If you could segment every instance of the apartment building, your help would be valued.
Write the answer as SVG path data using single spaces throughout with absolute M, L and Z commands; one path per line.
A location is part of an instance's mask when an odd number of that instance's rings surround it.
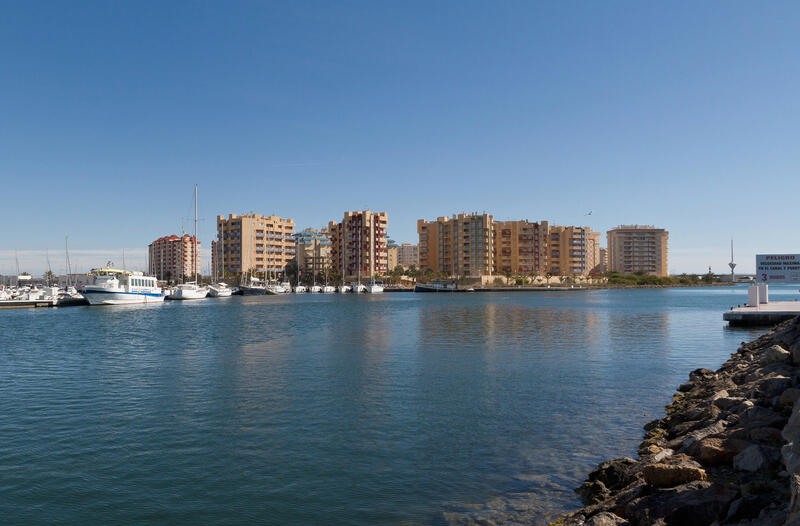
M 600 249 L 601 232 L 589 231 L 587 236 L 586 263 L 587 272 L 597 272 L 601 264 Z
M 463 213 L 449 217 L 439 217 L 434 221 L 418 220 L 417 228 L 419 239 L 419 265 L 422 270 L 430 269 L 436 272 L 442 272 L 451 276 L 470 277 L 478 277 L 484 275 L 492 275 L 494 270 L 494 237 L 493 216 L 486 213 L 480 214 L 476 213 L 468 214 Z
M 398 249 L 399 247 L 395 241 L 390 238 L 387 242 L 387 271 L 390 272 L 398 266 Z
M 610 271 L 626 274 L 640 272 L 663 277 L 668 276 L 668 231 L 649 225 L 622 225 L 607 232 L 607 243 Z
M 201 265 L 200 254 L 200 241 L 193 236 L 185 234 L 181 236 L 173 235 L 161 237 L 150 244 L 148 252 L 149 258 L 149 273 L 164 281 L 178 281 L 184 279 L 190 279 L 197 274 L 200 274 Z
M 286 265 L 295 258 L 295 241 L 293 236 L 295 223 L 293 219 L 251 213 L 239 215 L 231 214 L 227 217 L 221 215 L 217 216 L 217 239 L 212 245 L 212 266 L 216 269 L 218 276 L 240 273 L 251 272 L 258 276 L 271 276 L 284 272 Z
M 418 245 L 408 243 L 404 243 L 398 246 L 397 255 L 397 264 L 407 268 L 413 265 L 418 267 L 419 263 L 419 250 Z
M 576 275 L 586 275 L 590 270 L 589 247 L 591 236 L 591 229 L 587 227 L 567 226 L 554 226 L 549 227 L 547 239 L 548 239 L 546 272 L 552 275 L 561 275 L 565 276 Z
M 302 276 L 324 276 L 326 271 L 330 269 L 331 259 L 331 242 L 327 231 L 308 228 L 300 232 L 294 234 L 296 250 L 296 259 L 298 268 Z
M 549 225 L 547 221 L 538 222 L 521 221 L 494 221 L 494 260 L 496 273 L 529 274 L 546 273 L 547 249 L 547 234 L 549 230 Z
M 345 212 L 341 222 L 329 222 L 328 229 L 331 241 L 331 254 L 332 266 L 338 270 L 345 280 L 353 280 L 359 278 L 365 279 L 388 272 L 388 256 L 387 237 L 388 217 L 385 212 L 373 212 L 369 210 Z

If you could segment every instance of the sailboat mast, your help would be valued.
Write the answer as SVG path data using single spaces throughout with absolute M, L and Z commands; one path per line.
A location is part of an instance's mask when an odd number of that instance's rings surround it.
M 194 234 L 192 251 L 193 255 L 193 271 L 196 283 L 198 278 L 197 273 L 197 183 L 194 186 Z

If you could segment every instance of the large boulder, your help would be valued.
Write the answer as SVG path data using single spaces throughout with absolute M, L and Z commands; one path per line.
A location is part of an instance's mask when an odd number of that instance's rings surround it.
M 726 484 L 715 484 L 708 481 L 696 481 L 667 489 L 657 489 L 650 494 L 634 500 L 626 506 L 624 516 L 634 524 L 649 525 L 659 524 L 689 526 L 707 526 L 726 517 L 731 503 L 738 497 L 738 492 L 734 486 Z
M 754 406 L 742 412 L 740 423 L 748 430 L 760 427 L 779 427 L 784 426 L 785 418 L 771 409 L 759 406 Z
M 580 495 L 584 504 L 591 504 L 599 502 L 609 497 L 612 491 L 617 491 L 628 485 L 636 477 L 631 468 L 637 464 L 634 459 L 628 457 L 624 457 L 600 463 L 589 475 L 586 481 L 579 487 L 574 490 Z
M 585 522 L 585 526 L 629 526 L 630 523 L 626 520 L 610 512 L 601 512 L 591 517 Z
M 762 364 L 781 363 L 786 363 L 792 361 L 792 353 L 791 353 L 779 345 L 771 345 L 763 354 L 761 360 Z
M 761 470 L 768 466 L 768 461 L 761 449 L 758 445 L 751 445 L 738 454 L 733 459 L 733 466 L 735 470 L 754 472 Z
M 746 449 L 751 443 L 739 439 L 719 437 L 707 437 L 693 443 L 687 450 L 688 454 L 694 457 L 705 465 L 713 466 L 731 463 L 734 457 Z
M 642 471 L 645 482 L 650 486 L 659 488 L 676 486 L 690 482 L 707 480 L 707 475 L 704 469 L 694 463 L 693 464 L 688 463 L 676 464 L 658 463 L 645 466 Z

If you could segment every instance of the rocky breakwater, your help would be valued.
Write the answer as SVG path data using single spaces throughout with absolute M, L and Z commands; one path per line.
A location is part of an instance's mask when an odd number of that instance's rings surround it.
M 687 383 L 681 385 L 666 409 L 666 416 L 645 425 L 646 434 L 638 452 L 638 459 L 622 458 L 601 463 L 577 490 L 586 507 L 562 517 L 550 524 L 559 526 L 718 525 L 800 526 L 800 351 L 800 317 L 783 323 L 755 341 L 743 344 L 719 370 L 698 369 L 692 372 Z

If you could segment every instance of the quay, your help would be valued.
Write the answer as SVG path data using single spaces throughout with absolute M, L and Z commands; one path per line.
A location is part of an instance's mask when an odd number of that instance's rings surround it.
M 0 309 L 29 308 L 49 307 L 53 307 L 57 305 L 57 299 L 40 299 L 38 300 L 8 300 L 0 301 Z
M 800 302 L 796 301 L 783 301 L 779 302 L 773 302 L 752 306 L 733 307 L 728 311 L 723 314 L 723 320 L 728 321 L 730 326 L 769 326 L 777 324 L 800 315 Z

